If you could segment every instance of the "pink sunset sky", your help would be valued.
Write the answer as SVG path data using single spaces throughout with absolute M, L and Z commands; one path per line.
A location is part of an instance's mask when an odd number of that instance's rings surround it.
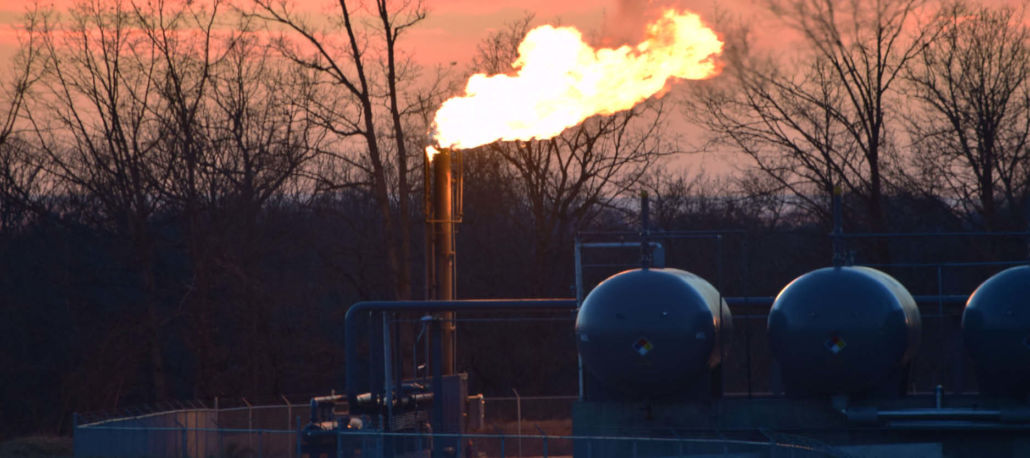
M 478 44 L 493 32 L 531 12 L 536 16 L 535 25 L 558 22 L 580 28 L 586 37 L 601 37 L 602 41 L 594 45 L 615 45 L 635 42 L 649 18 L 645 11 L 673 7 L 697 12 L 711 26 L 718 14 L 748 21 L 755 36 L 755 44 L 760 47 L 767 46 L 790 50 L 790 33 L 785 31 L 763 6 L 769 0 L 423 0 L 428 12 L 428 18 L 416 26 L 400 41 L 401 50 L 423 65 L 454 65 L 465 68 L 474 56 Z M 27 8 L 37 0 L 0 0 L 0 62 L 8 63 L 17 48 L 16 28 Z M 690 166 L 725 171 L 733 160 L 727 154 L 702 154 L 682 163 Z M 294 6 L 315 16 L 338 13 L 338 0 L 291 0 Z M 44 4 L 52 4 L 59 10 L 73 4 L 77 0 L 38 0 Z M 992 5 L 1019 4 L 1021 0 L 984 0 L 977 2 Z M 697 132 L 688 126 L 677 126 L 679 130 L 690 133 L 689 137 L 700 138 Z M 251 0 L 229 0 L 245 8 Z M 364 2 L 353 0 L 350 4 L 357 5 Z M 134 0 L 121 0 L 128 4 Z M 0 69 L 0 77 L 6 70 Z
M 605 36 L 606 45 L 632 42 L 645 23 L 644 11 L 672 6 L 697 12 L 711 25 L 718 13 L 746 20 L 752 24 L 752 30 L 771 39 L 762 39 L 757 41 L 783 46 L 781 30 L 762 6 L 768 0 L 423 0 L 429 11 L 428 18 L 413 29 L 402 39 L 401 48 L 419 62 L 427 65 L 456 63 L 462 65 L 470 61 L 479 43 L 492 32 L 530 12 L 536 16 L 535 25 L 558 22 L 579 27 L 587 37 Z M 0 60 L 6 62 L 13 54 L 17 44 L 16 27 L 27 8 L 36 2 L 45 5 L 53 5 L 59 10 L 74 4 L 77 0 L 0 0 Z M 308 11 L 314 16 L 338 10 L 337 0 L 290 0 L 299 9 Z M 986 4 L 1019 4 L 1021 0 L 981 0 Z M 229 0 L 244 8 L 250 0 Z M 372 1 L 350 1 L 354 6 Z M 134 0 L 121 0 L 128 4 Z
M 646 24 L 662 10 L 670 7 L 695 11 L 710 25 L 717 10 L 735 16 L 748 17 L 748 12 L 757 10 L 756 5 L 763 0 L 423 0 L 428 12 L 428 18 L 410 30 L 400 43 L 401 50 L 422 65 L 467 68 L 475 54 L 478 45 L 493 32 L 530 13 L 535 15 L 534 25 L 561 23 L 579 28 L 594 45 L 611 46 L 637 42 Z M 17 28 L 26 10 L 37 0 L 0 0 L 0 62 L 8 63 L 17 49 Z M 320 15 L 339 14 L 338 0 L 291 0 L 294 6 L 316 18 Z M 75 4 L 77 0 L 38 0 L 54 7 L 59 11 Z M 228 0 L 245 8 L 251 0 Z M 709 168 L 722 169 L 727 167 L 716 164 Z M 363 1 L 353 0 L 351 5 L 359 5 Z M 7 71 L 0 68 L 0 78 Z M 133 0 L 121 0 L 129 5 Z M 182 0 L 165 0 L 171 3 Z M 192 0 L 203 3 L 209 0 Z M 134 0 L 142 3 L 149 0 Z
M 531 12 L 535 14 L 537 24 L 560 22 L 580 28 L 588 36 L 596 36 L 602 31 L 610 37 L 618 36 L 622 39 L 629 39 L 629 28 L 639 28 L 644 22 L 641 15 L 644 10 L 660 2 L 649 0 L 424 0 L 429 12 L 428 18 L 411 31 L 402 41 L 402 47 L 422 64 L 448 64 L 452 62 L 462 65 L 471 59 L 478 43 L 490 33 Z M 12 55 L 17 44 L 16 27 L 25 11 L 36 0 L 2 0 L 0 7 L 0 58 L 7 59 Z M 697 12 L 707 19 L 713 16 L 717 2 L 722 10 L 736 14 L 743 14 L 754 9 L 755 0 L 677 0 L 661 1 L 661 5 L 675 6 Z M 326 11 L 332 11 L 337 2 L 330 0 L 294 0 L 294 6 L 317 14 Z M 48 0 L 40 3 L 55 6 L 59 10 L 73 4 L 75 0 Z M 247 0 L 235 0 L 237 4 L 245 7 Z

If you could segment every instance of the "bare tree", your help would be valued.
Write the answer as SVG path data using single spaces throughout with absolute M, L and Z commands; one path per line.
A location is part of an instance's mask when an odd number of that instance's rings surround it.
M 921 50 L 917 64 L 906 74 L 912 96 L 918 103 L 909 123 L 921 183 L 929 192 L 958 200 L 962 212 L 979 214 L 986 229 L 996 229 L 1001 224 L 998 217 L 999 205 L 1003 203 L 1008 208 L 1011 224 L 1021 228 L 1026 224 L 1023 206 L 1030 192 L 1030 172 L 1028 144 L 1030 132 L 1030 30 L 1022 22 L 1023 15 L 1012 8 L 971 7 L 962 2 L 947 3 L 940 12 L 942 30 L 937 39 Z
M 41 78 L 48 63 L 44 51 L 42 40 L 42 34 L 49 17 L 49 12 L 38 9 L 34 9 L 27 12 L 18 31 L 19 49 L 12 61 L 13 65 L 9 74 L 9 81 L 5 81 L 0 98 L 1 107 L 0 114 L 0 145 L 5 144 L 10 137 L 16 132 L 17 123 L 31 87 Z
M 867 175 L 859 168 L 861 157 L 846 129 L 834 119 L 831 107 L 843 102 L 840 85 L 821 61 L 813 62 L 807 72 L 797 76 L 784 74 L 778 66 L 769 61 L 756 61 L 731 69 L 732 81 L 703 82 L 698 88 L 699 97 L 690 103 L 689 112 L 701 114 L 700 123 L 709 129 L 711 143 L 734 147 L 751 157 L 758 172 L 768 177 L 765 193 L 785 192 L 795 197 L 796 202 L 825 221 L 830 221 L 830 212 L 826 199 L 837 185 L 851 192 L 860 192 L 869 185 Z
M 253 19 L 222 11 L 222 1 L 192 2 L 158 0 L 132 6 L 133 18 L 145 40 L 140 46 L 150 51 L 155 69 L 147 75 L 157 95 L 147 110 L 160 139 L 150 162 L 161 171 L 157 188 L 167 209 L 182 226 L 182 238 L 190 263 L 191 275 L 177 288 L 181 293 L 182 312 L 191 325 L 190 347 L 195 351 L 199 373 L 193 390 L 199 395 L 210 395 L 226 362 L 216 327 L 217 315 L 228 313 L 241 325 L 248 347 L 262 349 L 242 357 L 244 372 L 234 376 L 251 382 L 251 392 L 263 391 L 281 376 L 274 356 L 280 352 L 271 329 L 272 310 L 259 273 L 261 257 L 268 250 L 259 228 L 269 203 L 278 199 L 293 202 L 310 189 L 300 189 L 301 171 L 311 157 L 323 129 L 314 128 L 308 117 L 308 102 L 316 99 L 310 70 L 298 70 L 271 49 L 271 44 L 253 24 Z M 218 300 L 218 290 L 231 290 L 232 301 Z M 216 31 L 216 26 L 235 20 L 233 31 Z
M 215 202 L 225 191 L 217 185 L 211 170 L 216 144 L 208 137 L 209 114 L 215 77 L 214 64 L 235 47 L 233 35 L 220 41 L 213 31 L 222 1 L 186 2 L 171 0 L 132 3 L 133 19 L 145 39 L 141 45 L 149 50 L 154 69 L 148 75 L 155 92 L 154 101 L 148 106 L 154 129 L 161 134 L 150 162 L 159 170 L 157 190 L 170 213 L 174 213 L 182 228 L 182 236 L 192 275 L 177 288 L 181 295 L 182 312 L 190 324 L 191 337 L 188 342 L 196 357 L 199 375 L 193 391 L 198 395 L 206 395 L 208 385 L 216 379 L 211 368 L 218 363 L 215 357 L 212 316 L 224 305 L 214 306 L 208 298 L 212 283 L 216 281 L 214 257 L 224 238 L 210 219 Z
M 770 9 L 799 34 L 806 47 L 796 61 L 762 59 L 750 54 L 745 34 L 729 53 L 731 86 L 703 94 L 691 108 L 702 114 L 700 121 L 714 132 L 717 144 L 741 149 L 755 159 L 759 168 L 825 218 L 828 214 L 828 196 L 836 185 L 862 198 L 872 230 L 885 230 L 884 193 L 887 174 L 885 170 L 895 152 L 887 120 L 899 111 L 890 104 L 901 74 L 932 34 L 933 29 L 914 25 L 923 0 L 845 0 L 770 0 Z
M 156 66 L 154 56 L 145 36 L 138 31 L 131 11 L 124 2 L 90 0 L 77 3 L 68 20 L 58 24 L 49 24 L 45 31 L 44 51 L 52 66 L 27 112 L 40 153 L 40 164 L 54 182 L 62 184 L 53 193 L 79 198 L 82 215 L 92 215 L 93 223 L 128 242 L 132 269 L 140 278 L 142 293 L 139 321 L 143 326 L 132 326 L 129 320 L 115 327 L 136 336 L 141 343 L 139 356 L 147 361 L 154 397 L 160 399 L 167 396 L 165 362 L 162 346 L 163 329 L 168 319 L 159 308 L 158 289 L 155 267 L 155 240 L 149 221 L 161 206 L 159 185 L 164 168 L 155 160 L 161 137 L 151 114 L 159 95 L 152 82 Z
M 33 208 L 38 210 L 40 165 L 32 160 L 33 145 L 26 141 L 20 130 L 19 122 L 24 106 L 32 88 L 44 74 L 48 65 L 43 49 L 43 28 L 48 19 L 47 12 L 37 9 L 26 12 L 19 34 L 19 50 L 12 60 L 13 66 L 7 80 L 3 81 L 0 91 L 0 233 L 20 224 Z
M 286 29 L 279 46 L 284 55 L 302 68 L 318 71 L 330 84 L 329 90 L 343 92 L 344 97 L 323 96 L 321 106 L 314 108 L 325 126 L 341 138 L 360 138 L 362 152 L 357 158 L 344 154 L 339 157 L 345 163 L 364 171 L 383 222 L 384 245 L 393 279 L 395 297 L 402 298 L 411 296 L 411 217 L 410 213 L 411 185 L 408 147 L 404 122 L 407 111 L 401 102 L 404 82 L 408 81 L 405 62 L 399 56 L 398 44 L 405 31 L 427 17 L 421 0 L 390 1 L 376 0 L 373 11 L 364 11 L 362 7 L 346 0 L 339 0 L 338 16 L 330 18 L 328 30 L 323 30 L 296 13 L 288 2 L 275 0 L 254 0 L 254 15 Z M 396 178 L 397 188 L 391 191 L 391 175 Z M 393 149 L 393 162 L 385 153 Z M 330 183 L 331 187 L 353 183 Z M 394 199 L 397 203 L 396 213 L 393 205 Z M 395 166 L 391 172 L 391 161 Z
M 739 227 L 756 228 L 772 228 L 782 223 L 783 199 L 776 196 L 765 196 L 755 192 L 755 185 L 741 186 L 741 177 L 709 175 L 701 168 L 690 170 L 660 170 L 649 174 L 644 181 L 644 185 L 651 198 L 651 220 L 657 228 L 665 230 L 701 229 L 714 230 Z
M 244 26 L 240 35 L 234 38 L 228 54 L 215 67 L 205 137 L 209 139 L 211 150 L 204 165 L 212 188 L 220 190 L 210 205 L 218 214 L 206 232 L 213 232 L 219 247 L 210 247 L 224 283 L 234 286 L 238 299 L 232 314 L 244 327 L 252 347 L 261 350 L 247 354 L 247 380 L 258 381 L 251 390 L 260 391 L 279 386 L 282 377 L 283 349 L 276 341 L 275 312 L 268 298 L 268 286 L 261 281 L 260 269 L 262 256 L 270 250 L 259 228 L 270 206 L 282 201 L 296 203 L 311 191 L 302 187 L 301 172 L 312 158 L 319 145 L 324 130 L 310 122 L 308 102 L 316 98 L 310 71 L 297 71 L 255 33 Z

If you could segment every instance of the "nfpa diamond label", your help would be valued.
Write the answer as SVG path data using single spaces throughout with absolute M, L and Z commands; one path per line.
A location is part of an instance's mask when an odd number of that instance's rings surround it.
M 633 346 L 634 350 L 638 352 L 641 356 L 645 356 L 648 353 L 654 348 L 652 344 L 645 338 L 642 337 L 636 341 Z
M 838 336 L 832 336 L 825 344 L 826 348 L 836 355 L 846 347 L 846 343 L 843 339 Z

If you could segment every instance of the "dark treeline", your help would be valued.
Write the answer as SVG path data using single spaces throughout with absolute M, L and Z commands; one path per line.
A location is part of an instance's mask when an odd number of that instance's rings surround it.
M 423 3 L 380 0 L 358 6 L 342 0 L 329 20 L 307 16 L 278 1 L 83 0 L 68 12 L 32 10 L 21 24 L 22 47 L 4 79 L 0 132 L 0 437 L 70 430 L 70 413 L 220 396 L 272 401 L 282 394 L 319 394 L 343 387 L 343 313 L 356 300 L 423 298 L 422 170 L 433 112 L 467 75 L 415 65 L 404 51 L 405 38 L 428 14 Z M 578 231 L 635 230 L 638 192 L 650 193 L 655 228 L 671 230 L 738 230 L 718 244 L 703 239 L 667 242 L 669 263 L 712 279 L 729 296 L 772 296 L 796 275 L 830 263 L 831 195 L 842 190 L 846 231 L 1024 231 L 1030 199 L 1030 47 L 1020 11 L 904 0 L 881 1 L 771 0 L 769 11 L 799 33 L 804 46 L 793 56 L 772 56 L 753 47 L 747 27 L 725 19 L 725 74 L 617 115 L 593 118 L 551 140 L 491 144 L 464 153 L 464 210 L 457 241 L 459 298 L 573 296 L 573 242 Z M 490 395 L 565 394 L 575 391 L 575 347 L 568 321 L 495 323 L 461 332 L 460 365 L 473 375 L 473 389 Z M 855 263 L 1025 259 L 1024 238 L 857 240 L 847 246 Z M 734 173 L 712 175 L 671 167 L 682 147 L 668 125 L 683 118 L 705 129 L 708 149 L 746 155 Z M 484 39 L 469 71 L 506 72 L 534 18 L 526 17 Z M 947 294 L 967 293 L 993 271 L 987 268 L 949 272 Z M 939 284 L 923 270 L 892 270 L 916 294 L 935 294 Z M 607 262 L 633 263 L 633 250 L 599 256 Z M 592 283 L 613 272 L 588 271 Z

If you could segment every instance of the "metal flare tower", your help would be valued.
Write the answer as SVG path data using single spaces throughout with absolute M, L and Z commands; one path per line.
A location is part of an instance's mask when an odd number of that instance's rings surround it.
M 425 207 L 426 259 L 426 299 L 444 301 L 455 300 L 455 225 L 461 222 L 462 210 L 462 155 L 459 149 L 439 148 L 435 154 L 427 154 L 425 165 Z M 438 317 L 445 323 L 441 334 L 442 350 L 441 367 L 444 375 L 453 375 L 455 371 L 455 329 L 453 312 L 445 312 Z

